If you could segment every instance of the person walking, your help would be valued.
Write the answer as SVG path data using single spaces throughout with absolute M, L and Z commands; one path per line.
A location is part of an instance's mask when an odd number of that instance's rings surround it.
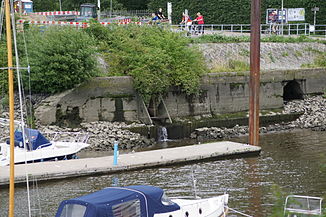
M 198 33 L 200 34 L 204 34 L 204 19 L 200 12 L 197 13 L 197 18 L 193 21 L 196 21 L 198 25 Z
M 187 29 L 188 34 L 191 34 L 192 21 L 193 22 L 191 18 L 185 13 L 181 14 L 183 15 L 182 20 L 180 23 L 181 25 L 184 24 L 185 26 L 186 31 Z

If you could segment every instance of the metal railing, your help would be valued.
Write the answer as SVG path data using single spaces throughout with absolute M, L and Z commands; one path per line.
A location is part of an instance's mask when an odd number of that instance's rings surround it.
M 326 25 L 315 25 L 315 30 L 313 33 L 309 33 L 312 35 L 315 36 L 319 37 L 317 36 L 321 37 L 324 36 L 326 39 Z
M 135 17 L 151 17 L 151 15 L 153 12 L 149 10 L 115 10 L 111 12 L 109 11 L 105 11 L 101 12 L 101 17 L 106 18 L 116 17 L 118 16 Z
M 310 32 L 310 24 L 306 23 L 298 23 L 294 24 L 277 24 L 275 27 L 276 31 L 273 32 L 272 24 L 261 24 L 261 34 L 268 34 L 285 35 L 283 36 L 290 35 L 314 35 L 319 36 L 326 37 L 326 25 L 315 25 L 315 32 Z M 204 34 L 210 34 L 218 32 L 222 32 L 243 33 L 250 33 L 250 24 L 204 24 L 204 30 L 205 28 Z M 173 30 L 183 30 L 188 29 L 183 26 L 177 25 L 172 25 Z M 197 24 L 191 25 L 190 32 L 192 34 L 196 34 L 197 32 L 196 28 Z

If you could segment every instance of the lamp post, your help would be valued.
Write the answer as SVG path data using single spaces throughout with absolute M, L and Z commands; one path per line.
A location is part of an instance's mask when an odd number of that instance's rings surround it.
M 62 11 L 62 5 L 61 0 L 59 0 L 59 3 L 60 11 Z
M 319 10 L 319 7 L 315 7 L 310 10 L 314 12 L 314 27 L 316 24 L 316 12 L 320 11 Z

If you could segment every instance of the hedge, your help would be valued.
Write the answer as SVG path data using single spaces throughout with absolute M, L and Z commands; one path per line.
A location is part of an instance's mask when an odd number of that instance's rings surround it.
M 241 0 L 203 0 L 199 1 L 189 0 L 171 0 L 173 7 L 172 19 L 175 24 L 180 22 L 182 17 L 182 12 L 187 8 L 190 16 L 194 18 L 197 12 L 201 12 L 205 19 L 205 23 L 210 24 L 246 24 L 250 23 L 250 0 L 245 1 Z M 284 8 L 305 8 L 306 14 L 306 23 L 313 23 L 313 13 L 310 9 L 316 6 L 320 8 L 320 10 L 317 14 L 317 24 L 326 24 L 326 0 L 284 0 Z M 265 23 L 266 15 L 266 8 L 281 8 L 281 0 L 266 0 L 261 2 L 262 4 L 261 11 L 262 15 L 261 16 L 262 23 Z M 150 0 L 148 7 L 153 11 L 156 11 L 161 6 L 166 13 L 166 0 Z

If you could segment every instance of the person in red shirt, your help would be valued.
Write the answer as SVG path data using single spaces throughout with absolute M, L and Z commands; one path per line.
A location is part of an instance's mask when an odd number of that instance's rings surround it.
M 198 33 L 203 34 L 204 34 L 204 19 L 200 12 L 197 13 L 197 18 L 193 21 L 196 21 L 198 25 Z

